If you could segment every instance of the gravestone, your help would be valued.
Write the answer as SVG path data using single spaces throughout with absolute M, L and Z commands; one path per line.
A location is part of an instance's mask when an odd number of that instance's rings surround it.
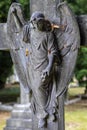
M 0 25 L 0 40 L 1 38 L 0 45 L 0 49 L 3 50 L 9 50 L 11 54 L 13 62 L 15 65 L 20 82 L 21 88 L 21 105 L 15 105 L 13 110 L 12 113 L 11 118 L 7 120 L 7 125 L 5 129 L 6 130 L 39 130 L 38 126 L 36 125 L 38 124 L 36 115 L 32 114 L 30 107 L 29 100 L 28 92 L 27 94 L 24 92 L 26 91 L 27 92 L 29 86 L 27 74 L 26 69 L 26 64 L 28 64 L 28 60 L 26 56 L 25 55 L 25 49 L 29 47 L 28 46 L 24 44 L 21 43 L 18 37 L 22 38 L 20 33 L 20 37 L 17 31 L 17 29 L 15 32 L 12 38 L 17 40 L 12 41 L 11 36 L 12 29 L 13 29 L 14 32 L 15 29 L 14 29 L 10 27 L 10 30 L 8 26 L 11 25 L 10 22 L 12 23 L 11 18 L 10 20 L 8 15 L 8 19 L 7 23 L 3 24 Z M 59 81 L 59 85 L 61 88 L 59 86 L 58 92 L 58 114 L 57 116 L 58 120 L 47 124 L 47 128 L 41 128 L 41 130 L 54 130 L 52 129 L 59 130 L 63 130 L 65 129 L 64 118 L 64 93 L 66 89 L 66 87 L 69 82 L 70 78 L 68 80 L 67 77 L 71 77 L 75 64 L 78 48 L 77 51 L 71 54 L 69 58 L 66 54 L 63 60 L 63 65 L 61 69 L 61 75 L 64 77 L 61 77 L 61 81 Z M 31 2 L 30 0 L 31 8 L 31 14 L 36 11 L 41 11 L 45 13 L 46 18 L 54 21 L 58 20 L 60 22 L 58 17 L 59 17 L 60 14 L 57 11 L 57 7 L 60 2 L 63 2 L 61 1 L 55 1 L 46 0 L 44 1 L 40 0 L 39 2 L 34 0 L 32 0 Z M 87 20 L 86 16 L 78 16 L 77 19 L 78 20 L 81 31 L 82 32 L 84 32 L 84 35 L 81 34 L 81 35 L 82 40 L 87 34 L 86 27 L 87 29 L 86 23 L 85 21 Z M 66 7 L 65 3 L 63 7 L 64 8 L 66 13 L 67 13 Z M 86 36 L 85 39 L 85 45 L 87 45 L 87 41 Z M 73 66 L 72 63 L 72 59 L 74 59 L 73 62 Z M 69 52 L 68 55 L 72 53 L 70 52 Z M 17 5 L 18 7 L 20 6 L 18 5 Z M 24 21 L 23 18 L 22 21 Z M 69 62 L 69 64 L 66 63 Z M 70 63 L 71 60 L 71 65 Z M 64 80 L 64 85 L 63 83 Z M 63 74 L 64 72 L 64 76 Z M 25 89 L 24 91 L 24 87 Z M 62 9 L 62 6 L 61 7 Z M 9 37 L 11 38 L 8 38 Z

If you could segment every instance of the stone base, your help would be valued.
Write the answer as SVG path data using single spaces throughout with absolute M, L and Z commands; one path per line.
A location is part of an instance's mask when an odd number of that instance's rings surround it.
M 42 128 L 38 128 L 38 120 L 36 114 L 32 113 L 30 106 L 30 104 L 19 105 L 15 105 L 11 114 L 11 117 L 7 120 L 6 127 L 5 126 L 4 130 L 65 130 L 64 117 L 64 97 L 62 96 L 60 97 L 59 98 L 59 106 L 58 115 L 56 115 L 56 120 L 53 122 L 51 119 L 53 118 L 49 118 L 49 120 L 47 120 L 47 124 L 46 127 Z
M 20 128 L 22 127 L 18 128 L 7 127 L 3 130 L 30 130 L 32 129 Z
M 53 121 L 50 122 L 49 120 L 48 122 L 46 126 L 47 127 L 42 128 L 38 128 L 38 121 L 36 115 L 33 115 L 32 124 L 33 122 L 32 129 L 33 130 L 59 130 L 58 121 L 58 115 L 55 116 L 57 117 L 56 119 L 53 123 Z
M 11 114 L 11 117 L 7 120 L 6 124 L 6 128 L 5 126 L 4 130 L 32 130 L 32 113 L 30 109 L 30 104 L 25 104 L 23 105 L 15 105 Z
M 11 113 L 11 116 L 8 120 L 7 118 L 6 127 L 5 126 L 4 130 L 58 130 L 58 119 L 54 122 L 49 122 L 46 127 L 47 128 L 38 128 L 38 120 L 36 116 L 37 115 L 32 114 L 30 107 L 30 104 L 26 104 L 22 105 L 21 104 L 19 105 L 14 105 L 13 109 Z

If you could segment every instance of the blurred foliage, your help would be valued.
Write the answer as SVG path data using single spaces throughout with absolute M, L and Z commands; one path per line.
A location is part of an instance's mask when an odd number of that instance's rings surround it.
M 1 0 L 0 1 L 0 22 L 6 22 L 7 20 L 8 11 L 11 4 L 13 2 L 18 1 L 16 0 L 3 0 L 5 1 Z M 24 12 L 25 18 L 29 18 L 30 13 L 29 8 L 29 0 L 20 0 L 20 2 L 22 5 Z
M 24 13 L 25 18 L 28 19 L 29 19 L 30 15 L 30 7 L 29 9 L 30 5 L 29 0 L 20 0 L 20 2 L 22 5 Z
M 5 84 L 7 77 L 11 75 L 13 71 L 12 70 L 12 65 L 13 65 L 10 55 L 10 53 L 3 51 L 1 51 L 0 54 L 0 89 L 2 89 L 5 85 Z
M 75 13 L 76 14 L 86 14 L 87 12 L 87 3 L 86 5 L 87 1 L 87 0 L 67 0 L 67 1 L 71 7 L 72 9 Z
M 10 87 L 5 88 L 0 91 L 0 101 L 3 103 L 7 103 L 10 102 L 8 103 L 13 102 L 17 102 L 17 99 L 20 95 L 20 90 L 19 85 L 13 85 Z
M 77 78 L 79 81 L 80 85 L 84 85 L 87 86 L 87 48 L 83 47 L 81 47 L 78 54 L 77 63 L 75 71 L 75 74 Z
M 13 66 L 12 61 L 10 55 L 10 53 L 5 51 L 0 51 L 0 89 L 4 88 L 7 77 L 11 75 L 12 73 L 12 64 Z M 3 0 L 5 1 L 1 0 L 0 1 L 0 23 L 3 23 L 1 22 L 5 23 L 7 20 L 8 11 L 10 6 L 12 2 L 19 1 L 17 0 Z M 25 18 L 28 19 L 29 17 L 29 11 L 30 13 L 29 8 L 29 0 L 20 0 L 20 4 L 21 3 L 23 7 L 24 13 Z

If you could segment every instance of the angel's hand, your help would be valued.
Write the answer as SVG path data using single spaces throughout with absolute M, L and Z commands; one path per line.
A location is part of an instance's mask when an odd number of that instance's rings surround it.
M 49 75 L 50 74 L 50 70 L 51 69 L 47 68 L 43 70 L 41 76 L 42 82 L 44 82 Z
M 60 28 L 64 31 L 65 30 L 67 25 L 61 25 Z

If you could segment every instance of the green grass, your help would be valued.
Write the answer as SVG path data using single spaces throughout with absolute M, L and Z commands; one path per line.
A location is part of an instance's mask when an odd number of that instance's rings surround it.
M 73 111 L 72 109 L 70 112 L 69 108 L 66 110 L 65 115 L 66 129 L 67 130 L 87 130 L 87 105 L 86 108 L 82 108 L 82 109 L 79 108 L 75 108 L 73 109 L 74 106 L 72 106 Z
M 81 101 L 79 102 L 65 107 L 65 117 L 66 129 L 64 130 L 87 130 L 87 100 L 83 101 Z M 77 88 L 69 88 L 68 92 L 69 98 L 70 99 L 77 97 L 79 95 L 85 94 L 84 93 L 85 88 L 83 87 L 79 87 Z
M 4 120 L 5 121 L 1 120 L 3 121 L 0 123 L 0 130 L 4 130 L 3 129 L 5 126 L 6 121 Z
M 10 117 L 10 113 L 4 112 L 0 112 L 0 130 L 4 130 L 2 129 L 4 128 L 6 124 L 6 120 Z

